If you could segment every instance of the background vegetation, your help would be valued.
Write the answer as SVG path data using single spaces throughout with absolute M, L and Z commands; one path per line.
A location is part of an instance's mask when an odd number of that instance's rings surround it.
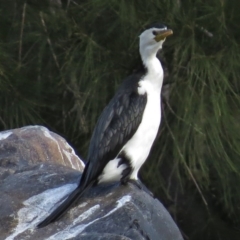
M 139 62 L 138 49 L 138 35 L 146 24 L 159 21 L 164 22 L 174 31 L 174 35 L 167 40 L 160 57 L 165 67 L 165 80 L 163 92 L 163 103 L 164 114 L 159 135 L 148 161 L 141 173 L 144 181 L 166 206 L 177 223 L 186 239 L 240 239 L 240 133 L 240 45 L 240 26 L 239 1 L 213 0 L 208 1 L 154 0 L 142 1 L 130 0 L 27 0 L 0 1 L 0 130 L 15 128 L 31 124 L 41 124 L 65 137 L 74 147 L 81 157 L 85 158 L 90 137 L 98 116 L 124 77 L 133 71 Z

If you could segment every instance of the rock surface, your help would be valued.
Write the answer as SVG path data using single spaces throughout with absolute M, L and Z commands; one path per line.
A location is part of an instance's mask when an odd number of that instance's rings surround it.
M 64 139 L 43 127 L 35 126 L 1 132 L 0 135 L 0 213 L 0 239 L 13 240 L 22 240 L 33 239 L 37 240 L 44 239 L 52 240 L 56 239 L 107 240 L 125 240 L 129 239 L 144 240 L 178 240 L 183 239 L 176 225 L 169 214 L 160 202 L 133 185 L 121 186 L 117 184 L 109 186 L 100 186 L 90 189 L 66 215 L 58 221 L 41 229 L 36 229 L 35 226 L 49 214 L 77 185 L 84 165 Z

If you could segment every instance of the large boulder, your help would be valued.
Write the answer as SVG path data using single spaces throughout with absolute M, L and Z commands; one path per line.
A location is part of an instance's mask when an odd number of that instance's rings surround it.
M 133 185 L 122 186 L 118 184 L 94 187 L 87 192 L 71 210 L 58 221 L 38 230 L 35 226 L 48 215 L 77 185 L 84 167 L 83 162 L 75 155 L 74 151 L 63 138 L 43 127 L 37 126 L 31 126 L 4 132 L 0 132 L 0 233 L 0 239 L 12 240 L 43 239 L 53 240 L 76 239 L 90 240 L 101 239 L 121 240 L 134 239 L 139 240 L 143 239 L 154 240 L 178 240 L 183 239 L 176 225 L 169 214 L 160 202 Z

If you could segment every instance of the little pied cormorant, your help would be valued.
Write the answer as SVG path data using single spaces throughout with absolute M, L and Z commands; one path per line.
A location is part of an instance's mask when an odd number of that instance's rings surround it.
M 127 77 L 107 106 L 106 106 L 98 120 L 91 138 L 87 160 L 87 163 L 78 186 L 66 199 L 62 204 L 58 207 L 44 220 L 38 226 L 39 228 L 45 226 L 61 217 L 71 206 L 74 202 L 80 198 L 85 191 L 94 185 L 101 183 L 115 181 L 119 181 L 124 184 L 130 180 L 138 181 L 138 171 L 147 158 L 157 134 L 161 119 L 161 102 L 160 97 L 163 80 L 163 70 L 160 61 L 156 56 L 167 36 L 174 33 L 163 24 L 153 24 L 141 33 L 139 47 L 144 71 L 141 71 Z

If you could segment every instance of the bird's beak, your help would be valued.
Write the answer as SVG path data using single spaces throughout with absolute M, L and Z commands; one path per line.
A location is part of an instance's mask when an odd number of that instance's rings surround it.
M 162 30 L 158 32 L 157 33 L 157 34 L 154 39 L 158 42 L 162 40 L 163 40 L 170 35 L 174 34 L 172 33 L 174 32 L 170 29 L 166 29 L 168 30 Z

